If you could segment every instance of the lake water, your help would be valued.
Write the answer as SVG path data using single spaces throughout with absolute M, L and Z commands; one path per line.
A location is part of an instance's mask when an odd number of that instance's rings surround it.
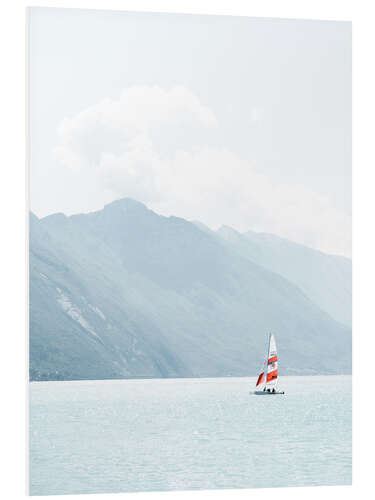
M 248 392 L 254 388 L 255 379 L 241 378 L 50 382 L 30 383 L 30 493 L 34 495 L 196 489 L 329 485 L 351 484 L 351 376 L 316 377 L 282 377 L 279 388 L 286 390 L 286 395 L 256 396 Z

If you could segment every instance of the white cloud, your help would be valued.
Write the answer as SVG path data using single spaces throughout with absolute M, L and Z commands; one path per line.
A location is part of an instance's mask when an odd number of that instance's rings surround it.
M 164 165 L 159 156 L 150 149 L 132 149 L 117 155 L 110 153 L 104 153 L 102 156 L 98 173 L 103 183 L 103 187 L 111 191 L 119 196 L 128 196 L 148 203 L 159 200 L 163 195 L 162 188 L 159 181 Z
M 58 158 L 65 166 L 76 168 L 89 166 L 94 167 L 100 163 L 102 155 L 108 153 L 120 154 L 128 149 L 140 137 L 144 140 L 151 132 L 153 128 L 167 125 L 180 127 L 189 126 L 211 127 L 216 125 L 216 118 L 212 111 L 207 107 L 201 104 L 198 98 L 186 88 L 179 86 L 167 90 L 156 87 L 133 87 L 123 90 L 118 100 L 105 99 L 99 103 L 89 107 L 72 118 L 65 118 L 60 125 L 58 132 L 60 142 L 55 151 Z
M 93 175 L 97 176 L 102 188 L 110 191 L 113 197 L 129 196 L 138 199 L 163 214 L 180 216 L 190 219 L 198 219 L 212 227 L 227 224 L 243 231 L 250 229 L 271 232 L 328 252 L 350 255 L 351 229 L 351 218 L 337 210 L 328 199 L 303 186 L 281 184 L 257 172 L 252 164 L 229 150 L 197 146 L 193 138 L 206 129 L 217 125 L 214 113 L 200 102 L 198 98 L 185 88 L 177 87 L 167 90 L 156 87 L 134 87 L 123 91 L 118 101 L 107 99 L 83 111 L 74 117 L 64 120 L 59 129 L 60 144 L 55 150 L 59 160 L 68 167 L 86 169 Z M 184 138 L 186 148 L 182 149 L 173 139 L 168 144 L 167 153 L 159 144 L 171 130 L 178 130 Z M 262 112 L 253 110 L 252 120 L 262 119 Z
M 241 231 L 253 230 L 273 233 L 327 252 L 351 255 L 351 217 L 342 213 L 333 206 L 329 199 L 299 185 L 277 184 L 267 177 L 256 172 L 253 165 L 232 152 L 223 150 L 204 149 L 194 153 L 178 151 L 170 165 L 161 169 L 159 181 L 163 185 L 164 199 L 153 202 L 152 206 L 161 213 L 178 215 L 192 219 L 198 219 L 212 227 L 216 227 L 223 224 L 231 226 Z

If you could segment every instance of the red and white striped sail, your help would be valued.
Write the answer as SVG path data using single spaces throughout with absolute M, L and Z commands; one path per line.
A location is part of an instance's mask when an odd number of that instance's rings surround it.
M 272 388 L 276 386 L 278 378 L 278 361 L 275 338 L 273 334 L 270 335 L 269 344 L 267 362 L 266 388 Z
M 276 346 L 274 335 L 270 334 L 267 346 L 267 350 L 266 357 L 264 362 L 263 369 L 260 374 L 257 380 L 256 387 L 265 383 L 265 387 L 271 389 L 275 387 L 277 383 L 278 379 L 278 362 Z

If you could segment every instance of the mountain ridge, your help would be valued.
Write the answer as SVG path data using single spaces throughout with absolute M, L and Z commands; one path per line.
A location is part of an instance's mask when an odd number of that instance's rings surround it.
M 280 344 L 279 349 L 285 373 L 326 373 L 349 372 L 351 368 L 350 346 L 351 338 L 350 329 L 338 323 L 319 307 L 292 282 L 238 254 L 221 236 L 206 232 L 182 218 L 161 216 L 135 200 L 127 198 L 110 203 L 96 212 L 60 217 L 30 218 L 30 379 L 37 380 L 92 378 L 116 378 L 253 375 L 257 372 L 263 355 L 264 335 L 271 329 L 279 332 Z M 305 352 L 304 363 L 297 359 Z M 338 354 L 343 358 L 332 365 Z M 328 340 L 324 346 L 324 334 Z
M 244 233 L 240 233 L 232 228 L 223 226 L 216 232 L 240 255 L 280 275 L 294 283 L 318 305 L 337 321 L 351 328 L 351 288 L 352 284 L 351 273 L 352 261 L 345 257 L 325 253 L 269 233 L 258 233 L 250 231 Z

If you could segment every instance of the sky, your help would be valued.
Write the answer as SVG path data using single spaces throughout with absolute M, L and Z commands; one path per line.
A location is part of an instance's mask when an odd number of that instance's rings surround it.
M 329 253 L 351 257 L 351 24 L 346 22 L 268 19 L 242 17 L 139 13 L 71 9 L 31 8 L 29 12 L 29 98 L 30 208 L 39 218 L 59 211 L 68 214 L 101 209 L 107 203 L 125 196 L 139 200 L 158 213 L 198 220 L 214 229 L 226 224 L 242 232 L 252 230 L 272 233 Z

